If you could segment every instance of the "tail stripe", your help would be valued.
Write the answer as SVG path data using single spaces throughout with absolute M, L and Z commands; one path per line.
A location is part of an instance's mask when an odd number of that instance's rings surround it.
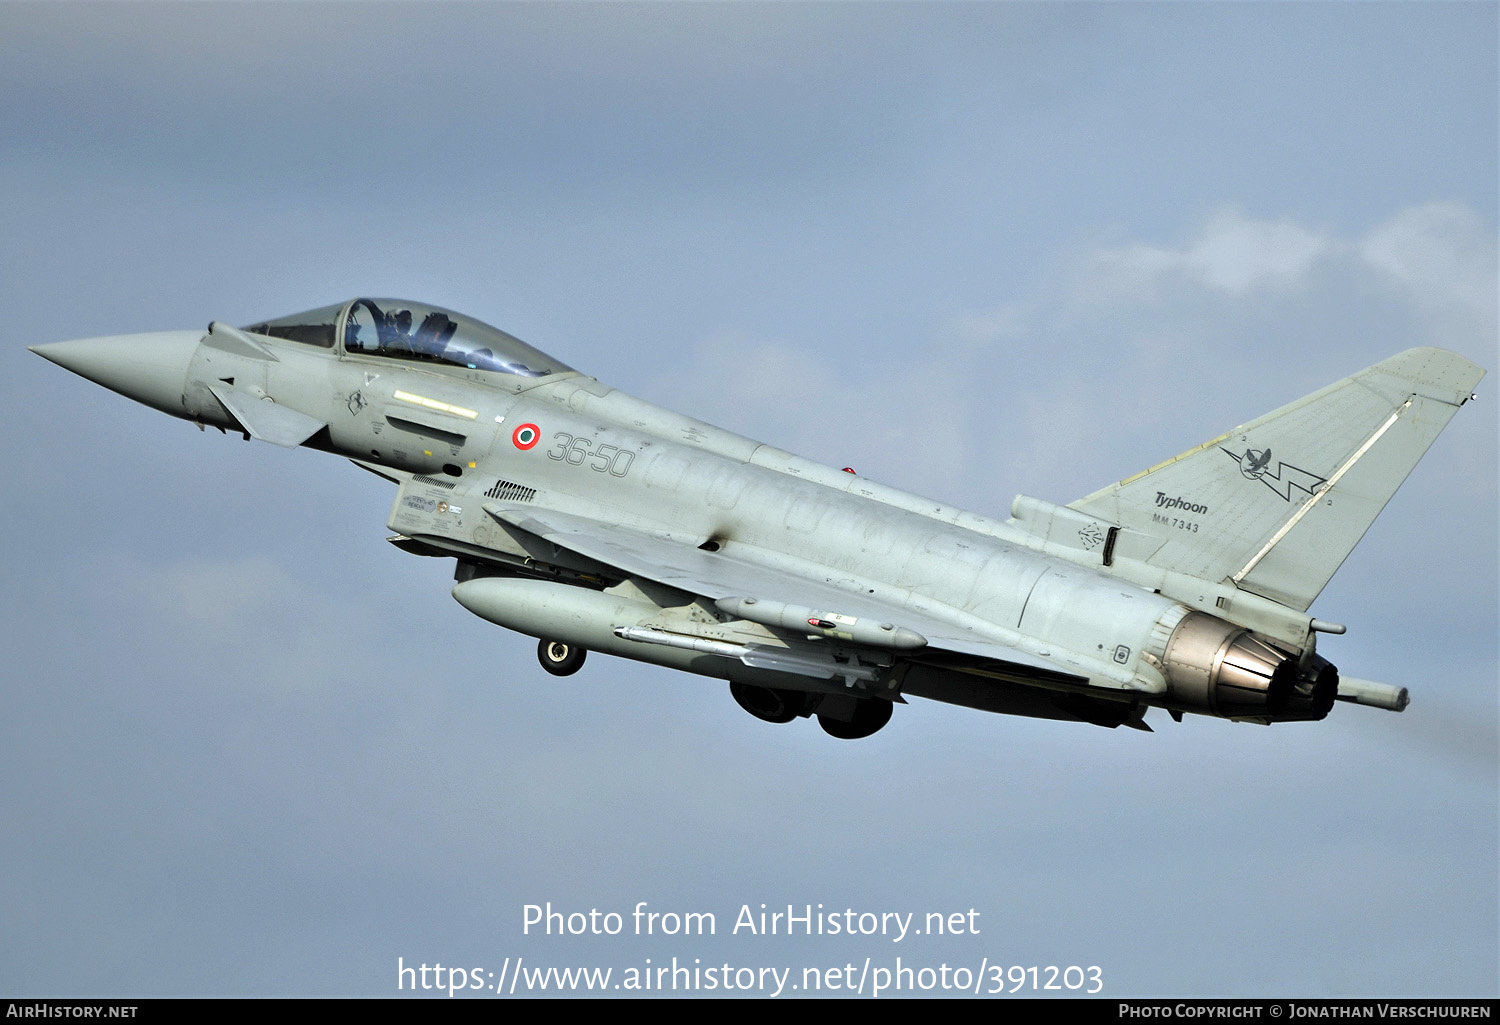
M 1298 523 L 1317 503 L 1323 493 L 1334 488 L 1347 471 L 1374 445 L 1412 404 L 1409 397 L 1336 471 L 1322 486 L 1318 488 L 1251 559 L 1248 563 L 1231 577 L 1237 586 L 1256 566 Z

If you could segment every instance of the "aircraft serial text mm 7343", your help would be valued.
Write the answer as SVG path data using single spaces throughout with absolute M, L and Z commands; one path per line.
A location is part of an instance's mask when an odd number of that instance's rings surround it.
M 399 486 L 388 524 L 402 550 L 456 560 L 454 598 L 480 618 L 538 638 L 541 666 L 557 676 L 578 671 L 588 649 L 727 680 L 735 701 L 757 718 L 779 723 L 813 715 L 833 737 L 870 736 L 912 695 L 1008 714 L 1144 729 L 1148 707 L 1263 723 L 1324 719 L 1337 699 L 1399 711 L 1407 704 L 1406 688 L 1344 678 L 1315 650 L 1317 634 L 1345 632 L 1306 610 L 1485 372 L 1455 353 L 1425 347 L 1404 352 L 1064 507 L 1020 495 L 1004 522 L 945 506 L 732 434 L 618 392 L 495 328 L 444 309 L 408 301 L 366 298 L 247 326 L 86 339 L 33 346 L 33 351 L 85 378 L 177 417 L 289 447 L 306 446 L 342 455 Z

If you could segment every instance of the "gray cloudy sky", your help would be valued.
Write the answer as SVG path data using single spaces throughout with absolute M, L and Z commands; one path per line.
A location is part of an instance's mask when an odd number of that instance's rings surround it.
M 8 314 L 0 377 L 7 419 L 0 796 L 0 992 L 13 995 L 392 994 L 404 963 L 644 966 L 645 959 L 778 967 L 887 966 L 1100 965 L 1105 995 L 1496 995 L 1498 985 L 1496 340 L 1497 12 L 1494 4 L 0 5 L 0 289 Z M 383 543 L 390 486 L 333 458 L 206 434 L 66 374 L 23 348 L 58 339 L 258 320 L 366 293 L 422 298 L 489 321 L 626 391 L 898 486 L 996 514 L 1020 491 L 1063 503 L 1413 344 L 1452 347 L 1492 371 L 1313 609 L 1351 628 L 1322 649 L 1346 673 L 1411 686 L 1414 704 L 1401 716 L 1341 705 L 1325 723 L 1268 728 L 1153 716 L 1156 735 L 1014 719 L 915 701 L 870 741 L 837 743 L 809 723 L 773 728 L 738 711 L 722 684 L 598 656 L 565 681 L 541 672 L 532 642 L 477 621 L 448 597 L 450 563 L 412 558 Z M 882 912 L 980 911 L 978 936 L 889 939 L 728 935 L 737 911 L 762 904 Z M 715 912 L 714 939 L 522 936 L 522 906 L 549 901 L 566 910 Z

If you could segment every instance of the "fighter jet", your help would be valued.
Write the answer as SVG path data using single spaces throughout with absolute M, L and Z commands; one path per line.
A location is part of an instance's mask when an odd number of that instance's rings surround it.
M 541 667 L 559 677 L 579 671 L 589 650 L 721 679 L 744 711 L 773 724 L 814 716 L 829 735 L 850 740 L 875 734 L 913 696 L 999 713 L 1145 730 L 1149 708 L 1264 724 L 1323 720 L 1338 699 L 1400 712 L 1408 703 L 1407 688 L 1346 678 L 1316 650 L 1318 635 L 1346 632 L 1307 609 L 1485 372 L 1457 354 L 1427 347 L 1404 352 L 1065 506 L 1018 495 L 1006 520 L 965 512 L 745 438 L 621 393 L 504 332 L 449 310 L 404 300 L 363 298 L 243 327 L 102 337 L 33 346 L 33 352 L 98 384 L 184 420 L 280 445 L 331 451 L 396 484 L 389 540 L 407 553 L 455 560 L 454 599 L 482 619 L 537 638 Z

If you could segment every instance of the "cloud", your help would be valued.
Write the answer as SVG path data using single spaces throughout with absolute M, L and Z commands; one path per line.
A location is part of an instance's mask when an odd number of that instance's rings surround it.
M 954 309 L 922 335 L 869 339 L 857 359 L 843 361 L 823 349 L 728 330 L 705 340 L 694 366 L 676 374 L 663 400 L 716 383 L 697 415 L 815 459 L 850 462 L 853 450 L 880 480 L 977 509 L 1003 511 L 1016 490 L 1066 502 L 1414 344 L 1441 344 L 1488 365 L 1494 345 L 1495 254 L 1486 247 L 1480 216 L 1464 206 L 1433 204 L 1402 208 L 1363 231 L 1341 233 L 1312 226 L 1288 215 L 1256 216 L 1229 204 L 1215 211 L 1175 243 L 1135 240 L 1087 243 L 1053 256 L 1031 290 L 993 309 Z
M 1334 240 L 1284 217 L 1273 221 L 1255 219 L 1234 208 L 1223 208 L 1211 215 L 1192 240 L 1178 248 L 1139 243 L 1120 248 L 1098 250 L 1092 257 L 1093 270 L 1109 295 L 1121 295 L 1132 290 L 1153 293 L 1163 279 L 1175 278 L 1237 298 L 1262 290 L 1285 290 L 1299 287 L 1319 260 L 1341 248 Z
M 833 465 L 850 465 L 888 484 L 1002 516 L 1016 490 L 1066 502 L 1416 343 L 1432 343 L 1466 352 L 1483 363 L 1493 348 L 1495 267 L 1478 215 L 1464 206 L 1434 204 L 1401 209 L 1362 234 L 1337 234 L 1285 216 L 1256 217 L 1231 204 L 1216 210 L 1175 245 L 1146 240 L 1088 244 L 1056 255 L 1030 292 L 992 309 L 954 309 L 922 335 L 869 336 L 854 354 L 729 326 L 703 338 L 691 364 L 662 376 L 647 397 L 727 428 Z
M 1387 291 L 1393 283 L 1425 313 L 1469 318 L 1477 334 L 1494 335 L 1497 299 L 1497 239 L 1475 211 L 1459 203 L 1435 202 L 1403 208 L 1360 237 L 1343 238 L 1284 217 L 1272 219 L 1251 217 L 1232 205 L 1211 214 L 1188 240 L 1177 246 L 1138 242 L 1121 246 L 1101 246 L 1075 260 L 1070 301 L 1089 307 L 1168 298 L 1173 287 L 1204 290 L 1235 301 L 1289 294 L 1308 288 L 1319 269 L 1337 267 L 1362 279 L 1373 292 Z M 960 333 L 988 320 L 1000 328 L 1024 319 L 1014 312 L 1003 316 L 969 314 L 955 322 Z
M 944 326 L 948 337 L 976 349 L 1056 345 L 1066 337 L 1092 335 L 1101 323 L 1110 324 L 1113 344 L 1145 331 L 1156 345 L 1169 340 L 1170 325 L 1191 322 L 1214 327 L 1214 332 L 1189 331 L 1200 340 L 1229 341 L 1226 329 L 1249 315 L 1263 324 L 1266 317 L 1339 316 L 1350 327 L 1375 308 L 1384 333 L 1420 331 L 1425 338 L 1478 355 L 1493 350 L 1497 313 L 1497 238 L 1473 209 L 1458 203 L 1436 202 L 1402 208 L 1363 234 L 1346 236 L 1304 225 L 1289 217 L 1255 218 L 1233 205 L 1217 209 L 1179 245 L 1144 241 L 1086 246 L 1060 256 L 1032 291 L 992 311 L 955 311 Z
M 1415 303 L 1447 324 L 1454 319 L 1468 321 L 1473 332 L 1493 338 L 1497 328 L 1497 240 L 1493 230 L 1486 230 L 1476 212 L 1458 203 L 1436 202 L 1403 210 L 1364 236 L 1357 245 L 1360 260 L 1403 288 Z

